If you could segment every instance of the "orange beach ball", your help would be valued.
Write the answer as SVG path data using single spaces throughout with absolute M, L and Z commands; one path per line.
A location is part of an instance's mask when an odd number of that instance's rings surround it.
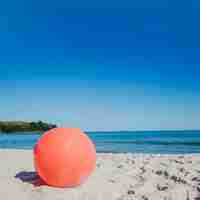
M 58 187 L 73 187 L 82 184 L 95 168 L 96 158 L 96 152 L 95 147 L 87 135 L 81 132 L 80 129 L 74 128 L 55 128 L 48 131 L 40 138 L 35 146 L 34 151 L 34 162 L 36 170 L 41 179 L 47 184 L 51 186 Z

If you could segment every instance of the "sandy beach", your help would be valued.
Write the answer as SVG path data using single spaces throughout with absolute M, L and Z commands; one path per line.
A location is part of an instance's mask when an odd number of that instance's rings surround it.
M 38 184 L 40 181 L 34 171 L 32 150 L 0 150 L 0 158 L 1 162 L 0 169 L 0 199 L 5 200 L 11 200 L 15 199 L 26 200 L 93 200 L 194 200 L 200 200 L 200 155 L 156 155 L 134 154 L 98 154 L 97 159 L 96 168 L 94 172 L 88 179 L 86 183 L 79 187 L 75 188 L 70 188 L 60 189 Z

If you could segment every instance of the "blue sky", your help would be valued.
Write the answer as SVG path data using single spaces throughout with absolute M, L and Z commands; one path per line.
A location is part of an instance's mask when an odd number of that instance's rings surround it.
M 26 0 L 12 1 L 8 0 L 0 3 L 0 89 L 1 95 L 0 104 L 0 120 L 42 120 L 56 123 L 62 126 L 79 127 L 85 130 L 135 130 L 158 129 L 200 129 L 200 30 L 199 26 L 200 12 L 200 4 L 198 0 L 186 1 L 169 0 L 111 1 L 60 1 L 50 1 Z

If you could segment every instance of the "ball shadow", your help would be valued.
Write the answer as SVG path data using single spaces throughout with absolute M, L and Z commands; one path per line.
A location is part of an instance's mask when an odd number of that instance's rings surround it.
M 37 187 L 45 185 L 47 185 L 39 176 L 36 172 L 22 171 L 20 172 L 19 172 L 15 175 L 15 179 L 16 178 L 22 181 L 23 182 L 29 183 Z

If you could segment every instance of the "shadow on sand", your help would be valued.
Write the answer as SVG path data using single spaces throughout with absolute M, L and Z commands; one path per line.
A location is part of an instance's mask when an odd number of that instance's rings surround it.
M 47 185 L 38 175 L 36 172 L 34 172 L 22 171 L 18 173 L 15 176 L 15 178 L 20 179 L 22 182 L 26 182 L 38 187 L 38 186 Z

